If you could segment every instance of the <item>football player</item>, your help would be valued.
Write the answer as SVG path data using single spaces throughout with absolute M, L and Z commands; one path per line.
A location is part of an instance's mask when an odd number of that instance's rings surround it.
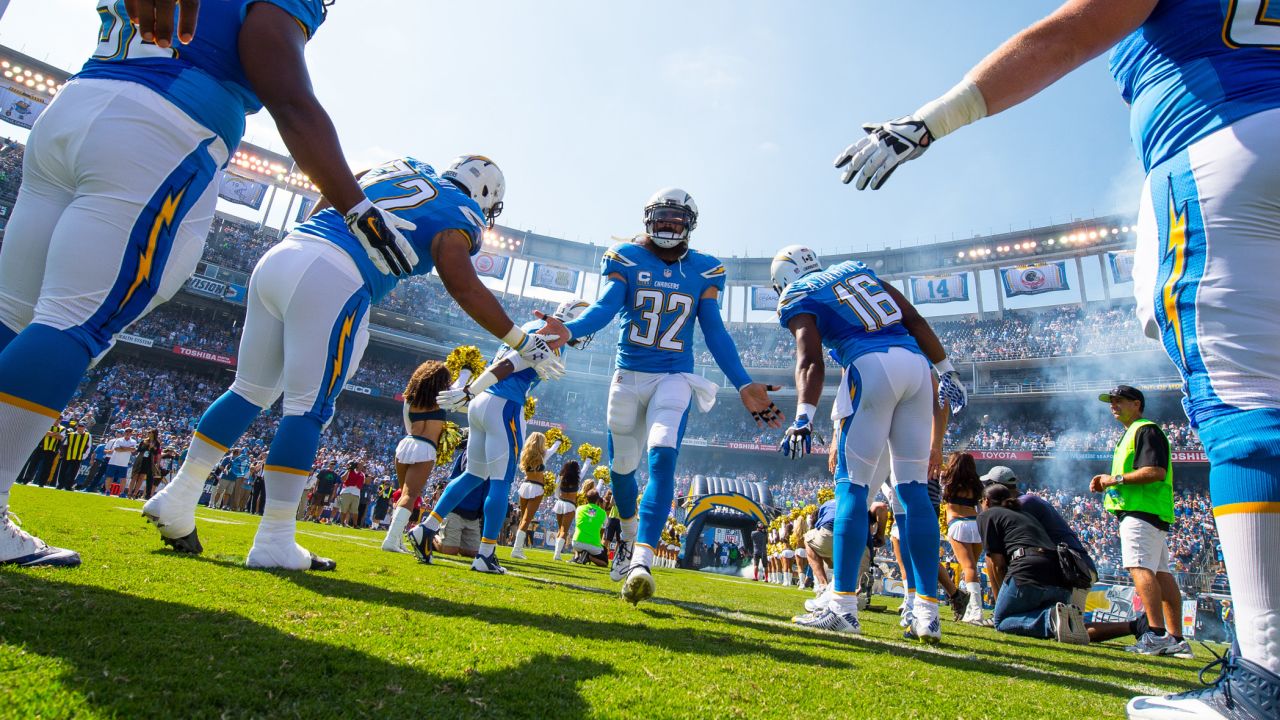
M 489 480 L 484 508 L 480 547 L 472 563 L 472 570 L 495 574 L 505 573 L 495 554 L 497 539 L 506 517 L 508 501 L 521 449 L 525 443 L 524 407 L 526 400 L 542 378 L 532 364 L 507 345 L 500 347 L 491 366 L 461 388 L 445 390 L 438 395 L 441 408 L 453 411 L 466 410 L 471 434 L 467 455 L 466 472 L 453 479 L 444 489 L 431 513 L 408 533 L 411 548 L 421 562 L 430 563 L 434 539 L 445 517 L 478 486 Z M 579 316 L 589 304 L 577 299 L 560 304 L 551 316 L 556 320 L 568 321 Z M 582 349 L 591 341 L 589 336 L 572 339 L 568 345 Z M 523 326 L 530 333 L 540 331 L 544 322 L 534 321 Z
M 1280 336 L 1280 290 L 1256 269 L 1280 265 L 1280 10 L 1267 0 L 1131 0 L 1070 0 L 1045 19 L 1020 32 L 981 62 L 951 91 L 899 120 L 865 125 L 866 135 L 837 156 L 836 165 L 859 188 L 879 188 L 902 163 L 920 156 L 934 142 L 966 124 L 1017 105 L 1114 44 L 1109 67 L 1131 112 L 1131 135 L 1148 175 L 1140 197 L 1134 289 L 1139 317 L 1148 335 L 1160 341 L 1184 378 L 1184 405 L 1210 460 L 1210 490 L 1240 629 L 1239 650 L 1213 688 L 1165 698 L 1138 697 L 1127 706 L 1130 718 L 1159 718 L 1180 714 L 1214 717 L 1267 717 L 1280 695 L 1280 556 L 1267 551 L 1280 535 Z
M 244 133 L 246 115 L 267 106 L 294 158 L 333 205 L 349 215 L 362 243 L 385 248 L 404 243 L 398 231 L 369 201 L 351 175 L 330 119 L 312 92 L 303 47 L 324 20 L 328 3 L 321 0 L 229 0 L 205 3 L 194 17 L 188 14 L 196 3 L 182 3 L 179 36 L 191 40 L 180 49 L 144 37 L 125 8 L 150 12 L 152 38 L 168 35 L 177 6 L 163 0 L 99 0 L 96 11 L 101 23 L 96 51 L 34 123 L 24 158 L 23 182 L 0 251 L 0 563 L 74 565 L 80 561 L 76 552 L 50 547 L 9 523 L 6 512 L 10 488 L 27 453 L 67 403 L 91 361 L 105 354 L 119 332 L 173 295 L 196 268 L 213 217 L 218 174 Z M 195 18 L 201 31 L 190 36 Z
M 693 330 L 695 316 L 715 361 L 738 391 L 744 405 L 758 424 L 779 427 L 783 415 L 769 399 L 765 386 L 751 380 L 721 319 L 719 297 L 725 285 L 725 267 L 714 257 L 689 248 L 690 233 L 696 226 L 699 213 L 691 195 L 678 188 L 664 188 L 653 195 L 644 207 L 645 233 L 631 242 L 618 243 L 604 254 L 601 272 L 605 279 L 603 295 L 578 318 L 565 324 L 570 338 L 595 334 L 621 313 L 622 318 L 616 368 L 609 390 L 607 418 L 611 479 L 623 531 L 611 572 L 613 581 L 625 580 L 621 595 L 633 604 L 651 596 L 656 588 L 649 569 L 673 500 L 676 460 L 692 400 L 696 399 L 702 412 L 714 406 L 716 385 L 694 373 Z M 646 447 L 649 479 L 637 516 L 637 485 L 635 473 Z
M 798 458 L 811 450 L 812 427 L 825 373 L 822 345 L 831 349 L 843 372 L 832 415 L 838 419 L 833 439 L 836 449 L 835 485 L 837 506 L 832 559 L 834 597 L 825 609 L 796 621 L 802 625 L 850 633 L 860 633 L 857 602 L 859 571 L 868 533 L 868 499 L 877 492 L 886 475 L 876 471 L 887 443 L 899 496 L 905 508 L 900 535 L 909 548 L 916 595 L 913 624 L 905 635 L 930 643 L 941 641 L 937 593 L 938 521 L 927 490 L 935 393 L 930 361 L 940 377 L 937 396 L 957 411 L 965 405 L 966 395 L 958 375 L 928 323 L 893 286 L 883 282 L 862 262 L 846 261 L 824 271 L 815 252 L 805 246 L 790 245 L 777 252 L 771 266 L 772 283 L 778 294 L 779 322 L 795 336 L 797 347 L 796 374 L 798 408 L 781 446 L 785 454 Z
M 321 202 L 318 211 L 262 256 L 251 278 L 234 384 L 201 417 L 184 463 L 168 487 L 145 504 L 143 514 L 158 527 L 165 543 L 182 552 L 201 552 L 193 515 L 206 476 L 258 415 L 283 394 L 282 416 L 270 447 L 265 466 L 266 508 L 245 564 L 257 568 L 333 570 L 333 561 L 316 557 L 294 542 L 296 508 L 315 457 L 321 433 L 334 414 L 334 403 L 346 380 L 356 371 L 368 340 L 368 308 L 383 298 L 400 280 L 376 265 L 339 212 Z M 500 169 L 489 159 L 471 155 L 457 158 L 442 176 L 414 158 L 397 158 L 360 175 L 362 190 L 389 212 L 388 218 L 405 229 L 414 254 L 406 274 L 422 275 L 436 268 L 447 290 L 478 324 L 499 337 L 541 373 L 557 377 L 563 369 L 546 339 L 517 328 L 477 276 L 470 257 L 480 250 L 483 231 L 501 211 L 505 183 Z M 559 320 L 547 322 L 551 330 L 564 330 Z

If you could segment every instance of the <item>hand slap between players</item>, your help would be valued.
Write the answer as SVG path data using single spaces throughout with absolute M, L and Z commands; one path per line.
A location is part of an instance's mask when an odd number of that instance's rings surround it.
M 898 166 L 923 154 L 933 142 L 933 136 L 923 120 L 909 116 L 883 123 L 863 124 L 863 130 L 868 134 L 848 147 L 835 159 L 834 166 L 838 169 L 843 168 L 842 181 L 847 184 L 856 179 L 855 186 L 858 190 L 865 190 L 869 185 L 872 190 L 878 190 Z
M 769 397 L 768 392 L 780 390 L 780 386 L 770 385 L 766 386 L 760 383 L 749 383 L 739 390 L 742 403 L 751 414 L 758 427 L 780 428 L 784 415 Z
M 400 277 L 409 275 L 418 262 L 418 255 L 400 230 L 415 230 L 416 225 L 376 206 L 372 201 L 366 198 L 348 211 L 344 218 L 347 226 L 364 247 L 370 259 L 379 272 Z
M 160 48 L 171 48 L 174 26 L 175 5 L 178 10 L 178 38 L 181 43 L 186 44 L 191 42 L 195 34 L 200 4 L 199 0 L 125 0 L 126 11 L 132 24 L 137 27 L 144 41 L 153 42 Z
M 785 432 L 784 437 L 780 444 L 780 450 L 784 456 L 794 459 L 799 459 L 812 452 L 812 444 L 815 437 L 820 444 L 823 439 L 814 433 L 811 419 L 806 415 L 798 415 Z

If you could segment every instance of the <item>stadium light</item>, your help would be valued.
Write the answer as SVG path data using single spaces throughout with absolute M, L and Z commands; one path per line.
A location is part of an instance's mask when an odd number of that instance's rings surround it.
M 6 68 L 6 69 L 11 67 L 11 63 L 9 61 L 5 60 L 4 61 L 0 61 L 0 67 Z
M 966 254 L 963 250 L 958 253 L 958 258 L 962 259 L 964 258 Z
M 1046 241 L 1046 245 L 1047 245 L 1051 246 L 1055 244 L 1055 239 L 1053 238 L 1048 238 Z
M 7 70 L 3 73 L 5 77 L 10 79 L 13 77 L 13 73 Z
M 1128 233 L 1130 231 L 1130 227 L 1128 226 L 1123 226 L 1122 228 L 1122 232 Z

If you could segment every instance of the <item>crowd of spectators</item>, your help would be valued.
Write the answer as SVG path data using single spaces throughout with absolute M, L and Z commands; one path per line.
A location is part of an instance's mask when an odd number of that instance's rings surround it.
M 25 148 L 24 146 L 8 138 L 0 138 L 0 199 L 11 201 L 15 198 L 22 179 L 22 166 Z
M 1028 451 L 1040 454 L 1051 454 L 1059 451 L 1090 452 L 1111 451 L 1120 440 L 1124 429 L 1113 424 L 1099 429 L 1082 429 L 1065 422 L 1039 418 L 1025 418 L 982 421 L 982 415 L 973 420 L 968 416 L 961 416 L 948 429 L 945 446 L 949 450 Z M 1185 421 L 1159 423 L 1171 442 L 1172 451 L 1202 451 L 1202 445 L 1189 423 Z

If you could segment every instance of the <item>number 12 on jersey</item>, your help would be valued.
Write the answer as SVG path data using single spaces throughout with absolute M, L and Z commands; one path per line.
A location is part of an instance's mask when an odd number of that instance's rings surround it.
M 865 274 L 858 274 L 831 286 L 840 303 L 850 308 L 863 324 L 867 332 L 872 332 L 901 321 L 903 314 L 897 304 L 875 279 Z

